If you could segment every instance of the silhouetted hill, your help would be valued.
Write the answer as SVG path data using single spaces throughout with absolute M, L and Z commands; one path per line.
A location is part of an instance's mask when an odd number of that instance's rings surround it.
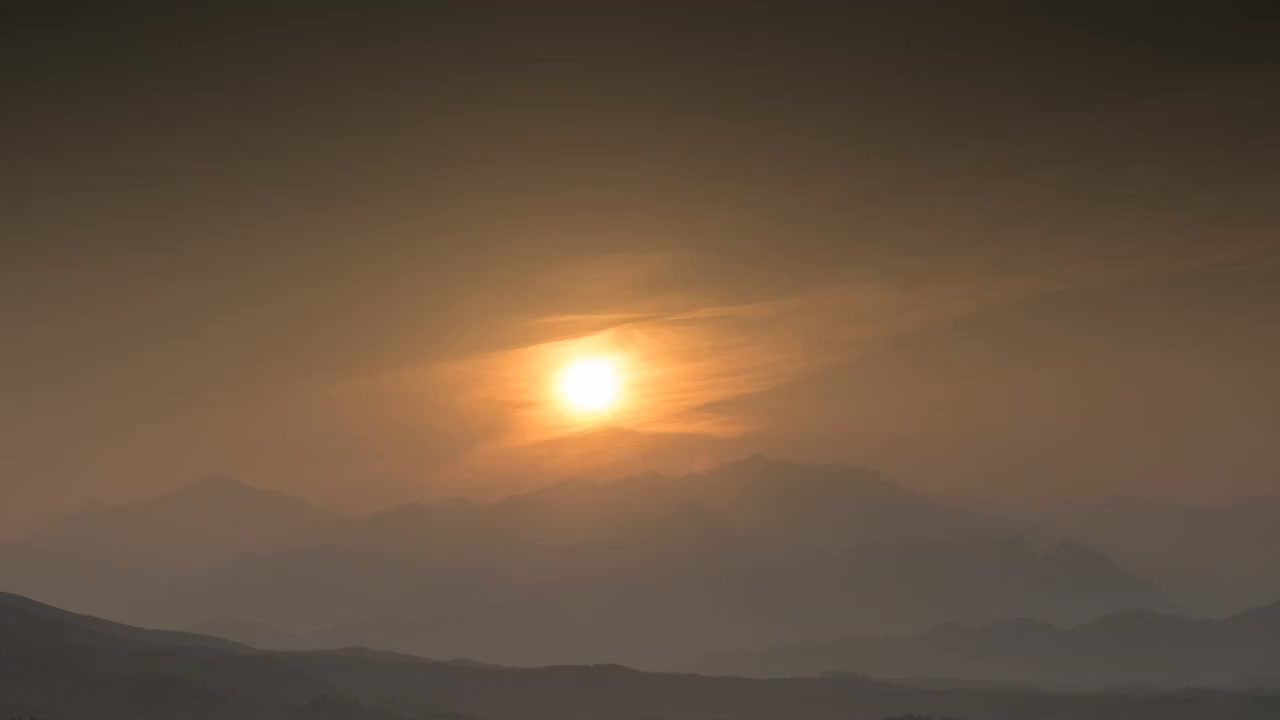
M 512 669 L 439 662 L 372 651 L 263 652 L 184 638 L 175 646 L 164 640 L 177 637 L 67 613 L 8 595 L 0 605 L 0 714 L 67 720 L 168 720 L 181 717 L 208 720 L 419 720 L 558 720 L 572 718 L 703 720 L 727 716 L 747 720 L 825 720 L 920 715 L 997 720 L 1066 720 L 1085 717 L 1098 720 L 1272 720 L 1280 710 L 1280 695 L 1214 692 L 1065 694 L 1005 689 L 928 690 L 846 677 L 769 680 L 645 673 L 614 665 Z M 95 627 L 116 628 L 113 634 L 99 632 Z
M 957 625 L 940 626 L 925 633 L 901 635 L 855 635 L 831 642 L 783 646 L 761 651 L 724 652 L 706 655 L 691 667 L 699 671 L 757 676 L 805 676 L 837 671 L 896 678 L 927 677 L 966 683 L 1012 682 L 1064 688 L 1093 688 L 1130 685 L 1165 687 L 1280 687 L 1280 602 L 1216 622 L 1145 611 L 1119 611 L 1067 629 L 1032 620 L 1004 621 L 976 629 Z
M 116 638 L 133 643 L 172 647 L 204 648 L 234 651 L 246 651 L 252 648 L 219 637 L 179 631 L 143 629 L 87 615 L 77 614 L 10 593 L 0 592 L 0 609 L 24 614 L 30 617 L 53 622 L 68 628 L 78 628 L 93 634 Z
M 337 688 L 293 665 L 286 659 L 223 640 L 186 633 L 143 629 L 64 611 L 10 593 L 0 595 L 0 713 L 62 718 L 163 718 L 186 717 L 217 718 L 310 718 L 370 720 L 400 717 L 339 698 Z
M 146 505 L 97 511 L 11 547 L 11 565 L 44 571 L 47 582 L 33 582 L 31 572 L 4 574 L 21 590 L 56 587 L 48 596 L 108 610 L 128 605 L 116 615 L 176 627 L 190 627 L 265 646 L 299 649 L 359 645 L 438 657 L 471 657 L 507 664 L 613 661 L 660 669 L 707 648 L 819 640 L 849 632 L 917 629 L 948 621 L 980 624 L 1019 615 L 1072 624 L 1116 609 L 1168 607 L 1159 589 L 1123 571 L 1101 553 L 1071 542 L 1043 548 L 1018 537 L 1007 522 L 926 498 L 862 468 L 805 464 L 755 457 L 680 477 L 649 473 L 610 482 L 568 481 L 492 503 L 459 501 L 408 505 L 365 516 L 331 516 L 298 499 L 253 490 L 230 480 L 210 480 Z M 241 618 L 233 624 L 205 624 L 215 617 Z

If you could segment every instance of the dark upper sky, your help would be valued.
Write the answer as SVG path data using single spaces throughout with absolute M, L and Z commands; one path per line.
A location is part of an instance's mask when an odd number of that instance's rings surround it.
M 0 520 L 19 525 L 91 499 L 137 498 L 213 470 L 362 507 L 436 493 L 500 494 L 555 475 L 685 468 L 747 451 L 872 464 L 920 488 L 962 495 L 1029 499 L 1069 492 L 1130 492 L 1213 497 L 1274 488 L 1280 471 L 1280 50 L 1280 24 L 1235 3 L 950 3 L 651 3 L 316 3 L 181 3 L 8 8 L 3 26 L 0 302 Z M 601 346 L 628 359 L 630 406 L 586 433 L 549 422 L 541 393 L 554 358 Z

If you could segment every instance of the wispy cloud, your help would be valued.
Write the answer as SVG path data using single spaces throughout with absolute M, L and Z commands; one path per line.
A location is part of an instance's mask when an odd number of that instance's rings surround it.
M 1147 274 L 1173 272 L 1232 259 L 1212 253 L 1159 261 L 1108 258 L 1106 262 L 1077 261 L 1000 271 L 981 268 L 939 276 L 907 273 L 877 282 L 835 280 L 825 285 L 767 299 L 738 302 L 709 302 L 711 294 L 688 291 L 685 283 L 663 283 L 674 257 L 596 261 L 591 268 L 560 269 L 558 278 L 607 276 L 617 284 L 586 288 L 600 309 L 596 312 L 531 314 L 516 321 L 523 326 L 514 336 L 531 339 L 522 344 L 395 371 L 361 381 L 360 394 L 374 386 L 381 397 L 410 396 L 399 402 L 419 405 L 432 415 L 428 428 L 447 428 L 455 441 L 454 466 L 490 465 L 494 457 L 528 457 L 551 444 L 589 435 L 603 428 L 626 431 L 618 437 L 671 436 L 727 439 L 766 429 L 767 417 L 741 414 L 733 400 L 782 386 L 833 365 L 849 366 L 860 353 L 888 338 L 923 331 L 979 310 L 1045 293 L 1108 284 Z M 620 367 L 624 384 L 621 404 L 602 417 L 586 418 L 568 411 L 555 394 L 557 371 L 578 357 L 610 355 Z
M 707 305 L 667 313 L 578 315 L 538 318 L 535 323 L 546 328 L 595 327 L 593 332 L 438 364 L 427 370 L 424 381 L 462 397 L 462 403 L 504 418 L 503 429 L 489 444 L 501 447 L 523 446 L 599 428 L 601 424 L 639 432 L 734 436 L 758 428 L 757 421 L 724 411 L 726 401 L 786 384 L 829 364 L 847 361 L 869 340 L 975 306 L 990 295 L 957 288 L 949 292 L 907 292 L 869 285 L 836 285 L 788 297 L 747 303 Z M 566 410 L 555 396 L 554 381 L 558 369 L 579 357 L 599 355 L 615 358 L 624 380 L 623 402 L 604 418 L 582 418 Z

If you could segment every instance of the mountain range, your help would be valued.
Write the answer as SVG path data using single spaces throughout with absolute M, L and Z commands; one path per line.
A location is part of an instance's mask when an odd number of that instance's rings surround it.
M 638 672 L 618 665 L 566 666 L 522 669 L 438 661 L 362 648 L 301 652 L 270 652 L 199 635 L 142 629 L 62 610 L 19 596 L 0 592 L 0 716 L 90 720 L 410 720 L 551 720 L 604 717 L 620 720 L 701 720 L 732 717 L 747 720 L 824 720 L 926 716 L 1004 720 L 1065 720 L 1086 717 L 1096 720 L 1269 720 L 1280 715 L 1280 694 L 1261 692 L 1120 692 L 1073 694 L 1015 689 L 932 690 L 850 677 L 768 680 Z
M 136 623 L 197 628 L 280 649 L 365 645 L 401 652 L 514 664 L 610 661 L 666 669 L 710 648 L 816 642 L 851 633 L 908 632 L 946 622 L 985 624 L 1020 615 L 1068 625 L 1125 609 L 1168 610 L 1172 604 L 1157 586 L 1123 569 L 1100 551 L 1067 539 L 1045 546 L 1000 517 L 969 511 L 920 495 L 863 468 L 795 463 L 756 457 L 681 476 L 642 475 L 609 482 L 569 481 L 494 502 L 453 501 L 406 505 L 367 515 L 336 514 L 296 497 L 260 491 L 228 478 L 211 478 L 145 504 L 88 509 L 40 532 L 0 546 L 0 577 L 11 590 Z
M 1219 616 L 1233 613 L 1269 598 L 1280 597 L 1280 562 L 1276 562 L 1274 549 L 1280 546 L 1280 494 L 1241 498 L 1221 505 L 1193 506 L 1160 499 L 1125 496 L 1055 502 L 1022 519 L 1027 523 L 1075 538 L 1103 551 L 1128 568 L 1160 584 L 1181 607 L 1196 614 Z
M 1007 620 L 977 628 L 948 623 L 922 633 L 883 635 L 851 635 L 831 642 L 798 644 L 761 650 L 708 653 L 689 666 L 700 672 L 763 677 L 813 676 L 836 672 L 906 679 L 927 678 L 943 684 L 988 684 L 1011 683 L 1080 690 L 1122 685 L 1166 688 L 1193 687 L 1280 688 L 1280 601 L 1216 621 L 1145 611 L 1122 611 L 1065 629 L 1032 619 Z

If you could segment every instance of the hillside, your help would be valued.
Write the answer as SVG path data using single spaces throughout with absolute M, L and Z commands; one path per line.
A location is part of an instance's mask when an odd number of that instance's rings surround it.
M 860 679 L 838 677 L 774 680 L 645 673 L 613 665 L 518 669 L 440 662 L 371 651 L 266 652 L 123 626 L 64 612 L 16 596 L 0 595 L 0 715 L 74 720 L 165 720 L 179 717 L 224 720 L 310 719 L 319 720 L 554 720 L 576 718 L 703 720 L 724 716 L 754 720 L 844 720 L 851 717 L 875 719 L 909 713 L 994 720 L 1065 720 L 1083 717 L 1100 720 L 1271 720 L 1280 710 L 1280 695 L 1212 692 L 1069 694 L 1004 689 L 928 690 Z M 95 627 L 117 628 L 115 633 L 98 632 Z

